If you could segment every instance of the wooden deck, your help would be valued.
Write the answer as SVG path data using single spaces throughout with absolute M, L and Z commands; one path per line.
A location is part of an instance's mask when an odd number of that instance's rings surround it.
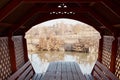
M 42 78 L 41 80 L 86 80 L 80 69 L 79 65 L 77 63 L 73 62 L 54 62 L 50 63 L 50 64 L 46 72 Z

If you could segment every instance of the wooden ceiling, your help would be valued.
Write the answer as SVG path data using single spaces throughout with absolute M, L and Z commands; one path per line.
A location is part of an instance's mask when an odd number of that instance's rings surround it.
M 120 32 L 120 0 L 0 0 L 0 36 L 6 36 L 10 33 L 12 33 L 15 35 L 21 35 L 23 34 L 33 26 L 42 22 L 53 19 L 61 18 L 65 18 L 74 19 L 83 22 L 92 26 L 102 34 L 108 35 L 116 33 L 119 34 Z M 61 5 L 61 8 L 57 7 Z M 64 5 L 66 6 L 68 7 L 64 7 Z

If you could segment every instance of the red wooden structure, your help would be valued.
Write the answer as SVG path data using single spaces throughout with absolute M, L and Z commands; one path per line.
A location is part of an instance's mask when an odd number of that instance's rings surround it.
M 26 30 L 27 31 L 33 26 L 39 23 L 49 20 L 59 18 L 68 18 L 77 20 L 88 24 L 92 26 L 100 33 L 101 37 L 100 41 L 99 42 L 99 47 L 98 60 L 102 65 L 106 66 L 108 70 L 112 72 L 116 77 L 120 79 L 120 0 L 0 0 L 0 80 L 5 80 L 9 77 L 24 65 L 28 60 L 27 52 L 26 39 L 24 38 L 25 34 Z

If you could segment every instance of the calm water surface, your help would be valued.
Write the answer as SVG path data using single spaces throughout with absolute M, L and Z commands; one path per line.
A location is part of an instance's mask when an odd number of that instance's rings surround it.
M 50 62 L 61 61 L 69 62 L 73 62 L 74 61 L 78 63 L 81 69 L 84 74 L 88 74 L 91 73 L 93 67 L 97 58 L 97 54 L 93 53 L 85 53 L 71 52 L 53 52 L 43 51 L 41 52 L 29 52 L 29 58 L 32 63 L 34 69 L 36 73 L 44 73 L 46 70 Z

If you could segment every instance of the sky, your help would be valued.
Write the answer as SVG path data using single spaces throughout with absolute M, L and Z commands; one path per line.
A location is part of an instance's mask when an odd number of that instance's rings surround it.
M 57 23 L 65 22 L 63 23 L 67 24 L 73 24 L 71 25 L 80 24 L 85 24 L 81 22 L 76 20 L 70 19 L 62 18 L 60 19 L 55 19 L 51 20 L 38 24 L 33 27 L 36 27 L 42 25 L 47 26 L 51 26 Z

